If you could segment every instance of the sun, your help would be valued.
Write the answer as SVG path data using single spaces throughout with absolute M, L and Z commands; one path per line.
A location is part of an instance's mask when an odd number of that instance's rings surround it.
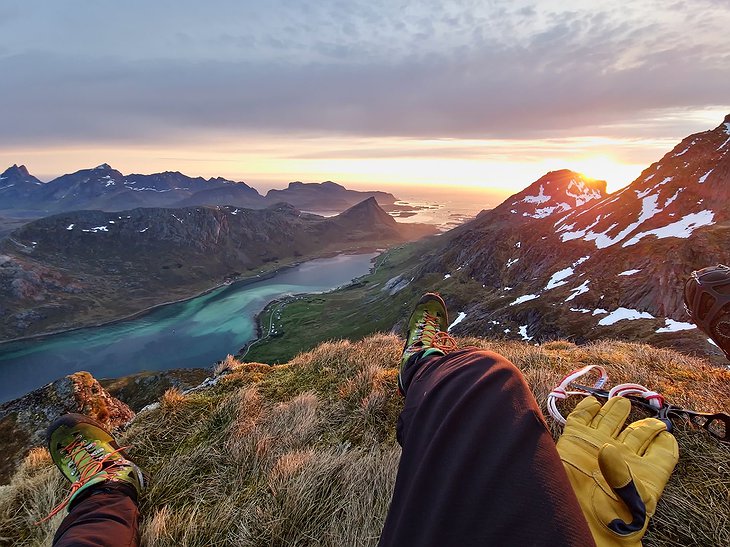
M 590 178 L 598 179 L 607 181 L 608 191 L 613 192 L 625 186 L 637 178 L 643 167 L 639 165 L 629 164 L 619 162 L 605 155 L 596 155 L 576 159 L 566 162 L 568 168 L 578 172 Z

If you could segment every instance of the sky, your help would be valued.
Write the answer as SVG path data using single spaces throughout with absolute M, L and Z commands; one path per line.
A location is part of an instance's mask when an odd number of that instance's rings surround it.
M 333 180 L 354 188 L 431 187 L 455 191 L 465 187 L 503 196 L 523 188 L 549 170 L 571 168 L 608 181 L 610 190 L 621 188 L 688 134 L 716 127 L 730 110 L 730 3 L 725 0 L 631 0 L 448 0 L 408 2 L 393 0 L 266 0 L 46 1 L 2 0 L 0 7 L 0 167 L 18 162 L 43 179 L 106 162 L 125 173 L 177 170 L 196 176 L 223 176 L 261 188 L 280 187 L 293 180 L 312 182 Z

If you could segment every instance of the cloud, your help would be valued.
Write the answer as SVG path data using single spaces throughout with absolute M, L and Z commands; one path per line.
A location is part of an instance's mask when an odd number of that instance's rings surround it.
M 126 26 L 135 20 L 129 10 L 100 24 L 104 12 L 98 7 L 72 24 L 85 29 L 82 40 L 73 35 L 53 49 L 41 39 L 18 45 L 12 32 L 0 42 L 3 101 L 0 146 L 27 146 L 41 143 L 132 142 L 191 140 L 209 135 L 262 133 L 397 136 L 412 138 L 543 138 L 595 132 L 608 136 L 631 128 L 637 135 L 668 136 L 681 122 L 662 123 L 662 113 L 728 104 L 730 59 L 723 45 L 730 12 L 724 4 L 705 0 L 705 12 L 680 6 L 646 17 L 654 2 L 633 3 L 618 9 L 558 9 L 562 3 L 497 3 L 489 12 L 465 3 L 427 4 L 398 13 L 386 4 L 347 2 L 295 6 L 276 2 L 266 11 L 256 11 L 247 3 L 222 3 L 228 12 L 246 22 L 240 30 L 185 1 L 156 34 L 147 38 L 152 26 L 165 23 L 162 7 L 145 20 L 139 12 L 140 29 Z

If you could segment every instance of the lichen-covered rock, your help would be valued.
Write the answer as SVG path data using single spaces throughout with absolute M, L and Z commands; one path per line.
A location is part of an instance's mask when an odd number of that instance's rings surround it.
M 131 421 L 135 414 L 126 404 L 113 397 L 87 372 L 77 372 L 47 385 L 20 398 L 0 405 L 0 434 L 4 440 L 3 449 L 0 453 L 0 484 L 7 483 L 16 466 L 30 449 L 43 444 L 46 428 L 59 416 L 71 412 L 84 414 L 98 421 L 111 430 L 124 425 Z

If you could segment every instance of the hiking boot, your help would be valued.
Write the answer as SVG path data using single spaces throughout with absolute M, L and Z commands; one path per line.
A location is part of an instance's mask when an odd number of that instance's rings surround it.
M 437 293 L 426 293 L 421 297 L 409 319 L 405 345 L 401 358 L 398 377 L 398 386 L 401 394 L 406 395 L 402 375 L 404 367 L 412 356 L 421 352 L 419 359 L 433 355 L 443 355 L 456 349 L 456 341 L 447 333 L 448 321 L 446 306 L 443 300 Z
M 144 485 L 144 480 L 140 468 L 130 461 L 126 459 L 122 451 L 124 447 L 119 447 L 113 437 L 96 421 L 86 416 L 78 414 L 66 414 L 58 419 L 49 426 L 46 435 L 47 445 L 53 461 L 62 473 L 72 483 L 70 495 L 45 518 L 50 518 L 72 503 L 82 492 L 102 483 L 122 483 L 130 485 L 139 496 Z
M 711 338 L 724 353 L 726 357 L 730 360 L 730 267 L 721 264 L 692 272 L 685 285 L 684 292 L 685 307 L 693 322 L 706 334 Z

